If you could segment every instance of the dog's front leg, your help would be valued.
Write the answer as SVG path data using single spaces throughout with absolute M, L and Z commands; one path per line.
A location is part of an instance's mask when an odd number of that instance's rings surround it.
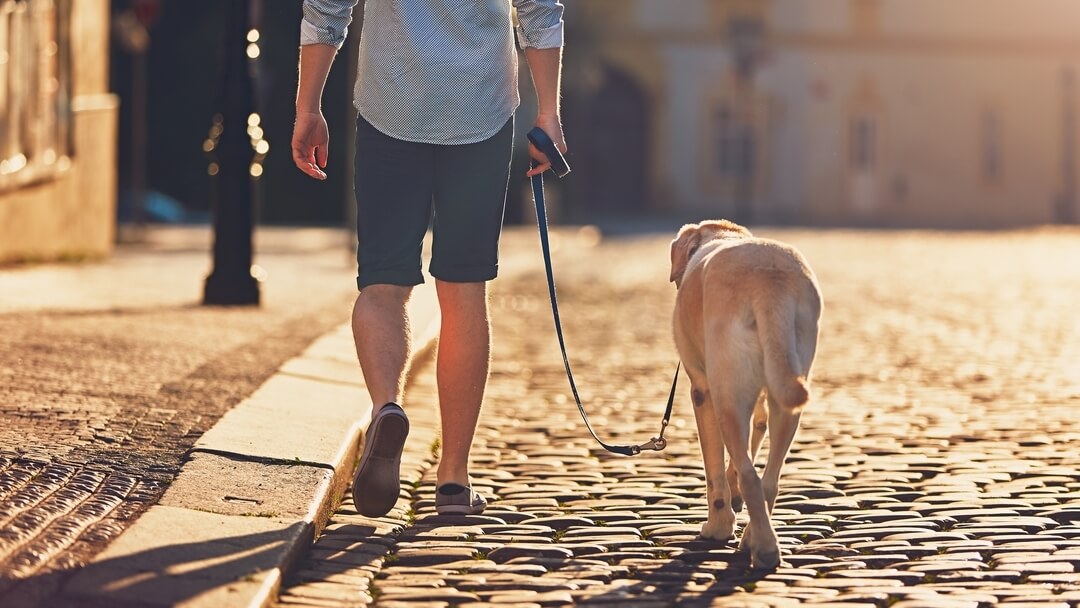
M 698 431 L 707 484 L 708 517 L 701 530 L 701 537 L 708 539 L 725 541 L 733 538 L 735 527 L 735 514 L 731 506 L 730 490 L 725 477 L 725 449 L 718 419 L 713 406 L 709 392 L 694 385 L 691 394 Z

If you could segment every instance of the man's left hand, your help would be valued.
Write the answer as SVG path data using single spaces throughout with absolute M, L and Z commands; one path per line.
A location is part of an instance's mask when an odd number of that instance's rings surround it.
M 566 154 L 568 148 L 565 142 L 559 115 L 538 115 L 534 125 L 544 130 L 552 140 L 561 153 Z M 529 151 L 531 159 L 537 163 L 536 167 L 531 167 L 527 172 L 527 176 L 531 177 L 547 171 L 551 166 L 549 159 L 530 142 Z

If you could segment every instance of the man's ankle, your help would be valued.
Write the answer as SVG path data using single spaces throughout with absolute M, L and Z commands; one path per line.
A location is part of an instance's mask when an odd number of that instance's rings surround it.
M 464 486 L 471 486 L 471 482 L 469 474 L 467 472 L 463 474 L 451 475 L 437 474 L 437 488 L 447 484 L 456 484 Z
M 394 401 L 389 401 L 380 406 L 376 406 L 372 414 L 376 414 L 380 412 L 385 408 L 390 408 L 400 410 L 404 413 L 403 407 L 398 403 Z

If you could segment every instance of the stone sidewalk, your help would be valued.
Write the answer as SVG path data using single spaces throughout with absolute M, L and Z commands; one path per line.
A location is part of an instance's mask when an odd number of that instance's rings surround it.
M 276 606 L 302 606 L 675 606 L 1080 607 L 1080 313 L 1080 231 L 1054 230 L 996 233 L 762 231 L 799 246 L 816 270 L 827 302 L 815 371 L 815 393 L 785 469 L 775 516 L 785 564 L 775 572 L 752 571 L 733 547 L 696 538 L 705 514 L 703 473 L 685 384 L 680 390 L 666 451 L 629 458 L 606 454 L 588 437 L 570 398 L 551 324 L 541 266 L 496 281 L 493 291 L 495 346 L 492 376 L 474 452 L 474 483 L 493 500 L 484 516 L 442 517 L 433 514 L 434 463 L 438 451 L 437 404 L 431 365 L 414 375 L 406 399 L 413 426 L 404 464 L 405 487 L 396 508 L 386 518 L 364 519 L 345 500 L 322 535 L 289 576 Z M 556 271 L 572 363 L 595 426 L 610 442 L 642 442 L 655 434 L 676 359 L 669 331 L 674 289 L 668 282 L 668 235 L 601 241 L 584 232 L 559 237 Z
M 50 596 L 162 496 L 187 458 L 189 449 L 235 405 L 253 394 L 276 370 L 318 338 L 347 320 L 355 291 L 355 261 L 346 246 L 347 232 L 327 229 L 260 228 L 256 234 L 256 272 L 263 278 L 261 307 L 200 307 L 203 283 L 211 265 L 209 227 L 149 228 L 142 243 L 121 245 L 110 259 L 72 264 L 13 265 L 0 269 L 0 606 L 58 605 Z

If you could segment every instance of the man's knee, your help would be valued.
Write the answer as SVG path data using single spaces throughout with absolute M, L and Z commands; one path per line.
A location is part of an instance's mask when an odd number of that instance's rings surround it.
M 411 295 L 413 288 L 412 286 L 406 286 L 390 284 L 373 284 L 363 288 L 358 297 L 358 304 L 361 303 L 379 306 L 402 306 L 407 302 Z
M 436 286 L 439 297 L 442 300 L 454 299 L 464 302 L 482 302 L 486 301 L 487 293 L 487 282 L 458 282 L 436 279 Z
M 487 287 L 486 282 L 455 282 L 436 280 L 436 284 L 439 303 L 444 323 L 456 324 L 460 322 L 469 323 L 488 322 Z

